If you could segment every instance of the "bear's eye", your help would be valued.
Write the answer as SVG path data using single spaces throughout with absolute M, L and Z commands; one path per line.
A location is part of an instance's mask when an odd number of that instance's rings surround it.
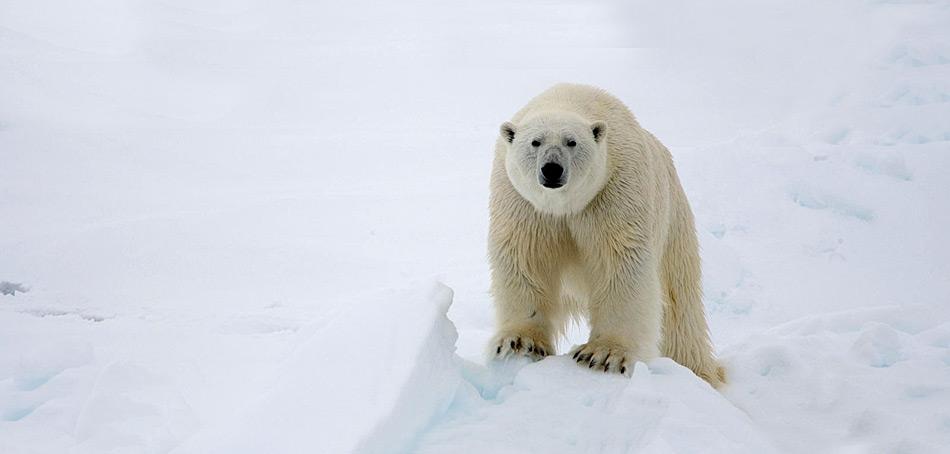
M 573 140 L 568 140 L 567 142 L 567 146 L 570 147 L 574 147 L 576 146 L 576 142 Z
M 531 143 L 532 146 L 535 147 L 539 147 L 541 145 L 540 141 L 536 140 L 533 140 Z

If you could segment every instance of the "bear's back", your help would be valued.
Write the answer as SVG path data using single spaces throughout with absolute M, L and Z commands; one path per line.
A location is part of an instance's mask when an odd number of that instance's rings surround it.
M 547 111 L 566 111 L 573 112 L 591 121 L 604 121 L 608 123 L 608 131 L 623 131 L 638 130 L 639 126 L 630 110 L 618 99 L 604 90 L 591 86 L 579 84 L 560 83 L 549 88 L 532 99 L 513 117 L 512 121 L 517 124 L 523 119 L 534 114 Z

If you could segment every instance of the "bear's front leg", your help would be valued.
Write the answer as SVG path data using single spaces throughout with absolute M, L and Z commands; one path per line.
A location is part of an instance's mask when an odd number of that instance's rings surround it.
M 528 325 L 518 328 L 508 328 L 500 330 L 491 344 L 495 348 L 493 352 L 496 358 L 501 359 L 513 356 L 525 356 L 535 361 L 542 359 L 546 356 L 555 353 L 549 329 L 539 326 Z
M 489 345 L 489 354 L 499 359 L 515 356 L 526 356 L 534 360 L 539 360 L 555 353 L 552 316 L 556 309 L 552 304 L 549 296 L 525 278 L 524 274 L 507 275 L 503 276 L 495 272 L 493 283 L 498 328 L 497 333 Z
M 661 334 L 662 302 L 660 295 L 660 286 L 656 269 L 645 263 L 636 268 L 622 267 L 629 272 L 600 282 L 592 293 L 589 310 L 591 333 L 588 342 L 571 351 L 572 358 L 581 366 L 606 372 L 615 372 L 626 375 L 632 372 L 635 361 L 646 361 L 659 356 L 659 343 Z

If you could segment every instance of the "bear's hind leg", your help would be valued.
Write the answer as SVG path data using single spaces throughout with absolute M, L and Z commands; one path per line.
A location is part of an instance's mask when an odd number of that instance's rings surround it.
M 664 266 L 664 287 L 663 291 L 664 307 L 662 353 L 682 365 L 690 369 L 697 375 L 717 388 L 725 384 L 725 372 L 714 356 L 702 299 L 700 266 L 695 234 L 691 229 L 681 233 L 673 232 L 666 254 Z

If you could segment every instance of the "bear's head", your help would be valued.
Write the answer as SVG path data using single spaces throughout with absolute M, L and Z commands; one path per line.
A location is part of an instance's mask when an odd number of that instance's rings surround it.
M 606 182 L 608 171 L 606 138 L 607 126 L 603 121 L 589 121 L 572 112 L 545 112 L 527 117 L 517 124 L 506 122 L 501 125 L 500 131 L 506 147 L 505 165 L 508 178 L 518 193 L 539 211 L 549 214 L 560 215 L 579 213 L 602 190 Z

